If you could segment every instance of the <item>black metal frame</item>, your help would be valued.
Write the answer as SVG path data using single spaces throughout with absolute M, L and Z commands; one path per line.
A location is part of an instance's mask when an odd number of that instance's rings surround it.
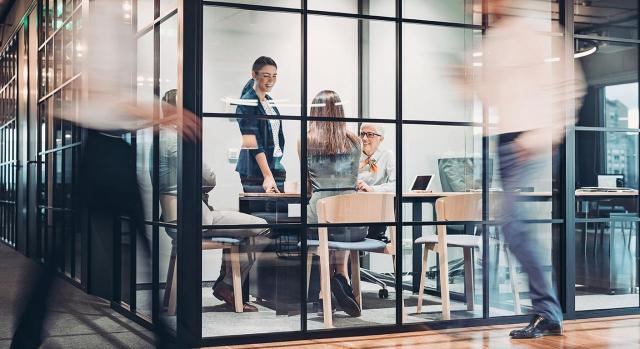
M 480 30 L 488 28 L 488 17 L 484 14 L 481 25 L 403 18 L 403 0 L 395 0 L 395 17 L 310 10 L 306 0 L 302 0 L 299 9 L 212 1 L 178 0 L 177 8 L 161 14 L 159 8 L 160 0 L 154 0 L 154 21 L 138 31 L 138 38 L 153 30 L 154 46 L 154 94 L 159 95 L 159 28 L 164 21 L 176 15 L 179 21 L 179 59 L 182 63 L 178 73 L 179 104 L 202 118 L 228 118 L 234 115 L 221 113 L 204 113 L 202 109 L 202 49 L 203 7 L 210 6 L 248 10 L 300 14 L 301 48 L 301 107 L 299 116 L 281 116 L 281 120 L 300 120 L 300 135 L 307 134 L 307 123 L 317 119 L 307 115 L 307 95 L 308 15 L 315 15 L 348 18 L 360 21 L 374 20 L 395 23 L 396 82 L 396 119 L 367 118 L 367 121 L 395 125 L 397 184 L 397 217 L 395 222 L 379 223 L 396 225 L 398 241 L 402 240 L 403 227 L 438 225 L 442 222 L 403 221 L 402 212 L 403 127 L 409 125 L 477 127 L 483 128 L 482 159 L 489 159 L 488 110 L 483 110 L 483 123 L 409 119 L 403 113 L 403 24 L 412 24 Z M 483 316 L 479 318 L 411 324 L 403 324 L 400 311 L 401 297 L 396 298 L 396 324 L 362 328 L 350 328 L 308 331 L 305 287 L 301 287 L 300 331 L 210 338 L 202 338 L 201 265 L 202 261 L 201 240 L 202 227 L 199 203 L 201 182 L 202 144 L 183 141 L 179 147 L 180 167 L 178 177 L 179 212 L 178 229 L 178 290 L 177 336 L 186 343 L 194 345 L 222 345 L 402 332 L 429 329 L 515 323 L 524 321 L 524 316 L 491 317 L 489 311 L 490 303 L 488 249 L 483 249 Z M 38 70 L 40 86 L 35 101 L 39 117 L 29 128 L 37 131 L 35 158 L 27 158 L 27 164 L 37 165 L 38 196 L 38 230 L 46 231 L 50 216 L 70 209 L 49 198 L 48 178 L 43 178 L 41 168 L 47 173 L 52 169 L 47 166 L 58 152 L 65 153 L 79 147 L 82 139 L 80 130 L 72 129 L 73 142 L 55 147 L 48 132 L 46 143 L 41 142 L 41 122 L 49 126 L 51 109 L 58 106 L 48 102 L 70 85 L 83 77 L 75 71 L 68 80 L 49 86 L 44 64 L 56 55 L 56 36 L 63 31 L 63 26 L 54 30 L 42 24 L 48 19 L 47 5 L 61 0 L 35 0 L 40 20 L 38 24 L 38 44 L 29 43 L 30 52 L 38 53 Z M 566 320 L 603 316 L 640 314 L 640 307 L 575 312 L 575 224 L 600 221 L 604 219 L 576 219 L 575 214 L 575 137 L 577 131 L 622 131 L 640 134 L 640 130 L 577 126 L 566 129 L 566 141 L 561 150 L 560 168 L 561 192 L 559 206 L 555 207 L 553 219 L 531 220 L 527 222 L 564 226 L 559 242 L 562 253 L 560 260 L 560 293 Z M 152 228 L 152 275 L 153 305 L 151 317 L 136 312 L 135 301 L 136 282 L 134 273 L 131 293 L 133 304 L 113 303 L 114 309 L 150 329 L 158 322 L 160 313 L 157 296 L 159 287 L 159 228 L 172 225 L 160 222 L 157 187 L 153 189 L 153 219 L 145 223 Z M 572 1 L 560 0 L 560 21 L 564 26 L 565 56 L 572 57 L 574 39 L 607 41 L 638 45 L 640 40 L 574 34 Z M 499 223 L 490 220 L 486 209 L 488 201 L 488 164 L 483 160 L 483 221 L 451 222 L 446 224 L 476 224 L 485 227 Z M 33 257 L 41 260 L 49 242 L 46 235 L 41 232 L 35 240 L 29 235 L 27 250 L 37 252 Z M 75 278 L 73 269 L 66 279 L 86 290 L 86 262 L 89 251 L 87 241 L 82 239 L 82 278 Z M 72 14 L 86 14 L 88 0 L 74 0 Z M 305 274 L 307 246 L 306 234 L 302 234 L 300 263 Z M 361 122 L 362 106 L 359 105 L 358 118 L 336 119 L 322 118 L 322 121 Z M 311 226 L 332 226 L 302 223 L 298 225 L 272 224 L 267 227 L 299 227 L 302 231 Z M 159 163 L 159 139 L 154 135 L 153 164 Z M 307 162 L 303 154 L 300 182 L 306 184 Z M 402 258 L 398 258 L 395 274 L 402 275 Z M 307 153 L 306 137 L 301 137 L 301 154 Z M 397 276 L 395 286 L 398 295 L 403 286 L 401 278 Z M 307 186 L 301 186 L 301 197 L 307 197 Z M 158 180 L 158 168 L 154 165 L 152 176 Z M 402 255 L 402 244 L 397 244 L 396 255 Z M 563 61 L 566 68 L 573 67 L 569 59 Z M 302 222 L 307 222 L 306 210 L 302 210 Z M 76 18 L 72 16 L 62 20 L 66 24 Z M 488 245 L 488 234 L 483 234 L 483 243 Z M 251 225 L 238 225 L 233 228 L 251 228 Z M 29 222 L 35 222 L 36 217 L 29 217 Z M 49 45 L 54 54 L 49 57 Z M 635 248 L 640 251 L 640 240 Z M 363 94 L 359 90 L 359 103 Z

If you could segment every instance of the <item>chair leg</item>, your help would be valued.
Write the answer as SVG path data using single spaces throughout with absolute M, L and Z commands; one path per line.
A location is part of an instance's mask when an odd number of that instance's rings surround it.
M 360 309 L 362 309 L 362 303 L 360 281 L 360 268 L 359 251 L 351 251 L 349 252 L 351 264 L 351 283 L 354 295 L 356 299 L 357 304 L 359 305 Z
M 307 254 L 307 266 L 306 285 L 307 290 L 306 293 L 308 294 L 309 285 L 310 281 L 311 271 L 312 266 L 313 254 L 311 249 L 308 249 Z
M 169 303 L 170 295 L 174 289 L 173 290 L 172 286 L 174 275 L 174 269 L 176 256 L 175 253 L 174 248 L 172 248 L 172 253 L 170 257 L 167 274 L 167 278 L 166 282 L 164 295 L 163 300 L 163 305 L 164 307 L 168 307 Z
M 515 264 L 514 266 L 513 256 L 510 256 L 510 252 L 504 244 L 503 248 L 507 263 L 508 267 L 513 296 L 514 304 L 514 311 L 515 315 L 520 315 L 521 313 L 519 290 Z
M 333 326 L 332 322 L 331 299 L 330 276 L 329 252 L 327 247 L 325 244 L 324 248 L 319 248 L 318 252 L 320 259 L 320 273 L 321 297 L 323 300 L 323 312 L 324 324 L 326 328 L 332 328 Z
M 420 283 L 417 304 L 417 313 L 420 314 L 422 313 L 423 300 L 424 294 L 424 290 L 426 274 L 427 265 L 428 249 L 426 245 L 423 248 L 422 262 L 420 278 Z
M 173 268 L 174 272 L 172 276 L 170 289 L 170 293 L 167 312 L 168 315 L 175 315 L 176 313 L 176 303 L 177 299 L 176 294 L 177 288 L 177 278 L 175 274 L 176 274 L 177 270 L 177 257 L 175 257 L 173 263 Z
M 232 246 L 230 249 L 230 256 L 231 262 L 232 278 L 234 297 L 234 304 L 235 312 L 239 313 L 243 313 L 243 303 L 242 282 L 241 277 L 240 256 L 240 252 L 238 246 Z
M 472 248 L 463 248 L 464 264 L 464 275 L 465 291 L 467 307 L 468 311 L 474 311 L 474 264 L 473 257 Z
M 401 289 L 399 293 L 400 294 L 396 294 L 396 297 L 401 297 L 401 305 L 402 319 L 403 323 L 407 321 L 407 313 L 403 296 L 402 289 Z M 396 266 L 396 256 L 392 255 L 393 266 L 394 272 L 395 274 Z M 396 274 L 395 277 L 399 277 Z
M 442 313 L 442 320 L 450 320 L 450 305 L 449 282 L 448 278 L 449 274 L 449 270 L 446 250 L 448 246 L 438 246 L 438 254 L 440 270 L 439 274 L 441 291 Z

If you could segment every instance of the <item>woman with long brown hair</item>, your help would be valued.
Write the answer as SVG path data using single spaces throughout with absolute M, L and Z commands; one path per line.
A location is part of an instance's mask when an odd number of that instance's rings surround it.
M 346 122 L 340 121 L 310 121 L 307 135 L 307 146 L 308 178 L 312 193 L 307 209 L 308 223 L 318 223 L 316 207 L 318 200 L 328 197 L 356 192 L 356 187 L 362 143 L 356 134 L 348 130 Z M 351 316 L 360 316 L 361 310 L 356 300 L 348 280 L 347 263 L 347 251 L 332 251 L 330 263 L 332 267 L 331 289 L 342 309 Z M 335 91 L 325 90 L 317 94 L 311 104 L 310 116 L 318 117 L 344 118 L 344 112 L 340 98 Z M 367 227 L 329 227 L 329 240 L 334 241 L 352 242 L 364 240 L 367 235 Z M 317 239 L 317 229 L 311 228 L 310 233 L 310 239 Z

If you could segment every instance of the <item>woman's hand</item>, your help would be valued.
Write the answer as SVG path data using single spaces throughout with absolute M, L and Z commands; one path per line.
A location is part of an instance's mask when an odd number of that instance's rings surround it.
M 273 176 L 267 176 L 264 178 L 263 185 L 263 189 L 264 189 L 266 193 L 278 193 L 280 192 L 277 187 L 277 185 Z
M 373 192 L 374 190 L 367 184 L 362 180 L 358 180 L 356 186 L 357 191 L 366 192 Z

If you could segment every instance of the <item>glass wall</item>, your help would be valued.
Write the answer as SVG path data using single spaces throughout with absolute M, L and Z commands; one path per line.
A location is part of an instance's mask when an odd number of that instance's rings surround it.
M 151 104 L 158 112 L 155 117 L 164 119 L 162 123 L 154 119 L 154 126 L 142 128 L 125 136 L 136 150 L 137 174 L 146 225 L 145 236 L 132 242 L 131 253 L 135 259 L 131 261 L 129 276 L 132 285 L 128 290 L 130 300 L 128 304 L 136 314 L 146 320 L 162 318 L 167 327 L 176 330 L 177 272 L 177 226 L 178 222 L 177 161 L 178 144 L 181 140 L 176 131 L 178 116 L 174 109 L 180 97 L 178 89 L 179 56 L 178 47 L 178 18 L 176 1 L 136 1 L 136 9 L 129 8 L 124 18 L 131 18 L 132 27 L 137 28 L 137 63 L 133 73 L 135 84 L 135 95 L 137 103 L 144 107 Z M 160 307 L 153 307 L 156 298 Z
M 17 195 L 17 150 L 18 146 L 17 133 L 18 123 L 17 119 L 18 95 L 17 72 L 18 66 L 18 40 L 16 35 L 8 44 L 0 55 L 0 97 L 1 101 L 0 108 L 0 159 L 0 239 L 11 246 L 15 246 L 16 241 Z
M 483 0 L 316 0 L 122 1 L 122 18 L 136 34 L 136 63 L 130 68 L 133 97 L 140 105 L 152 103 L 157 119 L 135 131 L 117 133 L 135 149 L 137 175 L 144 205 L 145 239 L 137 239 L 127 216 L 115 227 L 123 232 L 113 254 L 118 259 L 115 305 L 131 316 L 151 323 L 163 320 L 172 328 L 215 342 L 219 337 L 275 334 L 304 335 L 310 331 L 393 326 L 476 319 L 505 318 L 532 313 L 531 295 L 523 267 L 510 250 L 500 223 L 504 185 L 500 175 L 498 125 L 495 111 L 484 105 L 473 87 L 483 76 L 485 32 L 498 19 L 482 15 Z M 510 8 L 510 16 L 533 15 L 541 25 L 536 28 L 554 38 L 573 36 L 575 61 L 581 64 L 588 92 L 563 145 L 544 145 L 535 177 L 519 186 L 514 208 L 526 213 L 525 231 L 533 235 L 546 280 L 558 289 L 567 319 L 582 311 L 639 307 L 638 286 L 639 93 L 638 76 L 637 1 L 570 1 L 548 0 Z M 37 57 L 36 99 L 37 122 L 33 125 L 37 173 L 31 181 L 37 186 L 36 258 L 42 259 L 56 245 L 64 251 L 60 272 L 79 283 L 101 270 L 88 264 L 101 240 L 85 245 L 84 231 L 78 228 L 74 188 L 84 130 L 55 116 L 79 114 L 84 86 L 82 28 L 89 1 L 38 0 L 37 42 L 27 45 Z M 0 54 L 0 238 L 9 245 L 15 243 L 18 129 L 17 40 L 11 39 Z M 201 265 L 179 278 L 197 289 L 198 302 L 178 295 L 178 232 L 193 222 L 178 221 L 178 208 L 186 204 L 178 194 L 179 182 L 197 202 L 203 220 L 190 234 L 203 232 L 198 251 L 181 249 L 181 257 L 201 256 Z M 185 150 L 179 132 L 181 115 L 175 110 L 185 102 L 202 121 L 201 147 L 185 147 L 193 169 L 202 164 L 202 188 L 190 188 L 183 172 Z M 545 73 L 561 65 L 563 53 L 545 46 Z M 573 10 L 575 33 L 563 31 L 560 5 Z M 100 279 L 87 290 L 108 299 Z M 185 33 L 192 22 L 199 31 Z M 183 63 L 192 54 L 202 55 Z M 202 14 L 201 21 L 188 17 Z
M 638 180 L 639 163 L 638 158 L 638 48 L 636 44 L 581 39 L 576 41 L 576 51 L 586 55 L 580 58 L 588 86 L 584 104 L 580 112 L 575 136 L 576 142 L 575 149 L 575 212 L 576 218 L 575 235 L 576 311 L 598 309 L 639 307 L 637 272 Z M 603 26 L 599 35 L 624 35 L 626 26 L 638 28 L 630 21 L 615 24 L 616 30 L 610 31 L 611 27 Z M 576 31 L 581 33 L 584 28 L 576 25 Z
M 76 180 L 81 140 L 81 131 L 73 122 L 57 119 L 57 115 L 68 115 L 70 121 L 77 117 L 78 108 L 80 104 L 81 66 L 84 51 L 80 39 L 82 27 L 82 1 L 40 1 L 38 5 L 39 17 L 39 43 L 37 52 L 39 57 L 40 81 L 38 92 L 38 164 L 40 169 L 38 181 L 39 187 L 38 203 L 39 213 L 38 225 L 39 229 L 39 257 L 44 258 L 53 246 L 64 251 L 60 269 L 69 277 L 77 282 L 81 282 L 82 261 L 81 240 L 81 233 L 76 226 L 76 209 L 73 185 Z

